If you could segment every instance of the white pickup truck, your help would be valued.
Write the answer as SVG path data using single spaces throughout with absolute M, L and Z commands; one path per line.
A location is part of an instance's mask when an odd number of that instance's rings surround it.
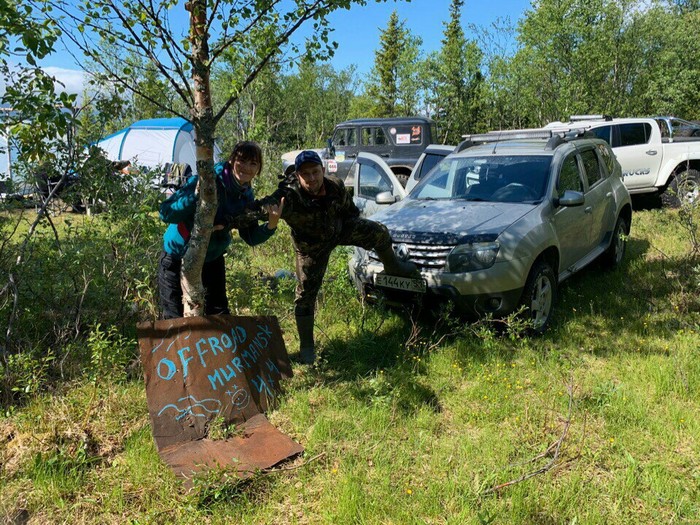
M 557 131 L 565 131 L 577 129 L 586 129 L 610 144 L 622 168 L 624 183 L 631 194 L 656 193 L 661 195 L 662 202 L 667 206 L 676 207 L 682 202 L 696 202 L 700 197 L 700 125 L 674 117 L 636 118 L 613 118 L 604 116 L 584 115 L 571 117 L 569 122 L 552 122 L 545 127 Z

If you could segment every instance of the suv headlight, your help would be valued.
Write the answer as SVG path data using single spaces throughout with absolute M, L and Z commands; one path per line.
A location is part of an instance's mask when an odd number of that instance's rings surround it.
M 496 242 L 475 242 L 477 243 L 462 244 L 455 247 L 448 256 L 445 271 L 449 273 L 460 273 L 486 269 L 490 267 L 494 264 L 500 245 Z

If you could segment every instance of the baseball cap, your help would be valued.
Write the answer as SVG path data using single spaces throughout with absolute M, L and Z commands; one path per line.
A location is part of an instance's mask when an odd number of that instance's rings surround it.
M 298 154 L 295 160 L 295 170 L 298 171 L 301 166 L 305 163 L 310 163 L 317 164 L 323 166 L 323 163 L 320 157 L 315 151 L 309 150 L 305 150 Z

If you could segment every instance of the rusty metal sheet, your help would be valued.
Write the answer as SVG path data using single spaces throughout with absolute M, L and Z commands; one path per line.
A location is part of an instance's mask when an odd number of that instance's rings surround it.
M 263 414 L 259 414 L 237 427 L 237 435 L 229 439 L 216 441 L 203 439 L 169 446 L 161 450 L 161 456 L 177 475 L 189 479 L 204 470 L 216 468 L 231 469 L 237 473 L 238 477 L 247 478 L 258 470 L 272 467 L 284 459 L 302 453 L 303 447 L 281 432 L 271 424 Z
M 262 416 L 267 425 L 252 422 L 276 401 L 281 392 L 280 379 L 292 377 L 292 371 L 278 322 L 276 317 L 248 317 L 219 315 L 215 316 L 181 318 L 140 324 L 137 328 L 142 363 L 144 368 L 147 400 L 154 438 L 161 457 L 177 472 L 175 465 L 188 465 L 183 469 L 192 469 L 193 465 L 208 465 L 223 459 L 250 465 L 254 468 L 266 468 L 303 449 L 277 430 Z M 213 419 L 231 425 L 241 425 L 244 437 L 248 431 L 250 436 L 239 442 L 214 442 L 206 439 Z M 261 453 L 260 466 L 254 459 Z

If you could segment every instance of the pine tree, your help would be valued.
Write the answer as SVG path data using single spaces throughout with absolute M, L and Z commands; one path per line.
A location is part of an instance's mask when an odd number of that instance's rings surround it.
M 410 32 L 405 26 L 405 21 L 400 20 L 396 11 L 392 11 L 386 29 L 380 34 L 380 47 L 375 53 L 375 62 L 366 94 L 372 102 L 369 116 L 380 117 L 408 116 L 415 114 L 418 104 L 418 62 L 422 40 Z
M 452 0 L 450 8 L 450 19 L 445 25 L 444 37 L 440 51 L 431 57 L 429 69 L 435 77 L 435 83 L 430 100 L 443 142 L 448 143 L 457 143 L 463 134 L 479 131 L 479 93 L 483 79 L 480 69 L 482 54 L 476 43 L 467 41 L 460 19 L 464 0 Z

